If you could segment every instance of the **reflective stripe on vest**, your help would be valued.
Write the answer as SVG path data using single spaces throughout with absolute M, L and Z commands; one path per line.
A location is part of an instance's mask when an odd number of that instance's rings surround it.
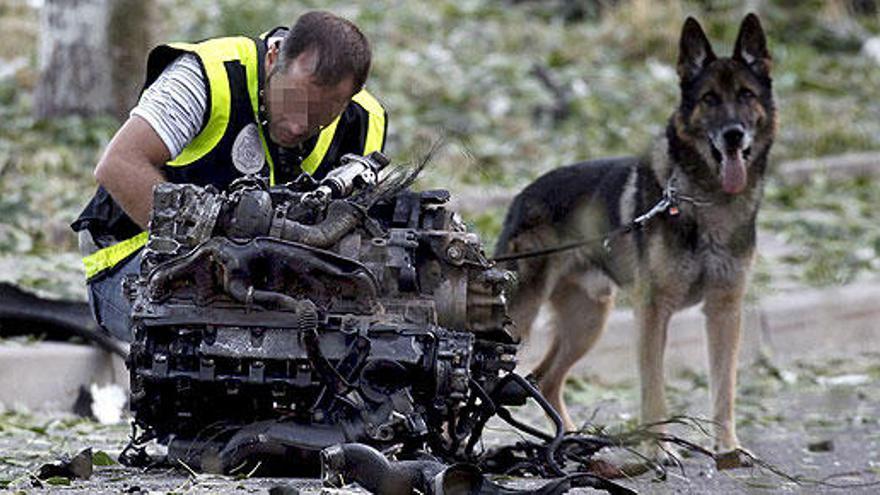
M 369 114 L 368 130 L 363 152 L 364 156 L 368 155 L 374 151 L 382 151 L 385 138 L 385 130 L 386 126 L 385 111 L 379 102 L 366 90 L 362 90 L 351 99 L 362 106 Z
M 107 269 L 111 268 L 134 253 L 139 249 L 145 245 L 148 239 L 148 233 L 145 231 L 129 239 L 117 243 L 113 245 L 99 250 L 83 258 L 83 263 L 87 280 L 90 280 Z

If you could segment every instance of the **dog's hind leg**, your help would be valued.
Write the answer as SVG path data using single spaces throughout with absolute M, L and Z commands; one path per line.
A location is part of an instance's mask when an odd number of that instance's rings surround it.
M 703 310 L 706 316 L 706 323 L 710 376 L 710 390 L 716 439 L 715 444 L 716 451 L 720 453 L 728 452 L 738 448 L 739 444 L 736 434 L 734 406 L 736 389 L 737 367 L 737 359 L 740 342 L 742 302 L 745 288 L 723 289 L 710 290 L 706 295 Z
M 552 280 L 553 276 L 549 271 L 543 259 L 526 259 L 518 262 L 517 271 L 517 286 L 510 296 L 508 308 L 512 319 L 515 325 L 515 333 L 518 338 L 523 341 L 527 340 L 536 317 L 543 303 L 548 299 L 550 291 L 555 280 Z
M 523 341 L 527 340 L 539 311 L 547 299 L 548 290 L 546 276 L 543 272 L 529 274 L 527 278 L 520 279 L 515 292 L 511 295 L 509 304 L 510 316 L 514 323 L 516 336 Z
M 571 368 L 579 359 L 585 355 L 601 336 L 614 303 L 616 289 L 612 281 L 597 271 L 592 271 L 585 276 L 582 274 L 566 276 L 555 286 L 549 299 L 552 307 L 555 332 L 550 348 L 535 372 L 541 392 L 562 416 L 566 430 L 575 430 L 576 426 L 569 415 L 562 395 L 564 383 Z

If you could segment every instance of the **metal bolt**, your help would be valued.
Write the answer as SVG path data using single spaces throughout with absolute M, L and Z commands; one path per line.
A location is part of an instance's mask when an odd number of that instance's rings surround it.
M 455 245 L 450 245 L 447 249 L 446 253 L 451 259 L 456 260 L 460 259 L 463 255 L 463 251 L 459 246 Z

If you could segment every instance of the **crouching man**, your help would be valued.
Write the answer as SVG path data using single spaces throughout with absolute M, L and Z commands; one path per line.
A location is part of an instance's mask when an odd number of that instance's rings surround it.
M 277 28 L 259 37 L 222 37 L 193 44 L 173 43 L 154 48 L 148 58 L 146 83 L 138 104 L 108 145 L 94 172 L 100 187 L 72 227 L 79 234 L 92 309 L 99 326 L 118 339 L 131 342 L 129 303 L 122 290 L 122 279 L 139 270 L 140 253 L 147 240 L 153 186 L 164 181 L 214 186 L 222 190 L 243 174 L 260 174 L 272 184 L 289 182 L 305 171 L 320 180 L 347 152 L 364 155 L 384 148 L 387 118 L 384 108 L 364 87 L 372 61 L 369 42 L 354 24 L 330 13 L 318 11 L 303 14 L 291 28 Z

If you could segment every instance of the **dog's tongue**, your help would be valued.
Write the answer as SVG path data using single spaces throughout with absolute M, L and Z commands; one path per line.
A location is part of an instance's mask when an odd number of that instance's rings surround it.
M 722 165 L 721 169 L 722 187 L 725 192 L 729 194 L 737 194 L 743 191 L 747 183 L 747 173 L 742 150 L 737 149 L 735 150 L 726 150 L 723 154 Z

